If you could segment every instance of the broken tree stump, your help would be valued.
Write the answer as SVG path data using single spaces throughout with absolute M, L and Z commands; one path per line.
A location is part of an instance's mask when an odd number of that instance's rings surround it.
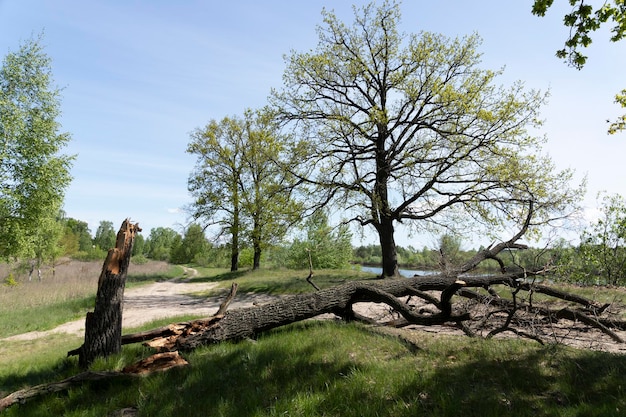
M 87 312 L 84 343 L 78 350 L 80 367 L 86 368 L 98 357 L 104 357 L 121 352 L 122 318 L 123 298 L 127 272 L 130 261 L 135 235 L 141 230 L 137 224 L 132 224 L 129 219 L 125 219 L 117 235 L 115 248 L 110 249 L 105 260 L 99 279 L 94 312 Z

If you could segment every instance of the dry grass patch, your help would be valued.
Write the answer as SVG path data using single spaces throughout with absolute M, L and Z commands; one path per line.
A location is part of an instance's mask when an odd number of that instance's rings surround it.
M 0 285 L 0 338 L 32 331 L 47 330 L 65 322 L 83 317 L 87 311 L 93 309 L 98 279 L 103 264 L 99 261 L 86 262 L 71 260 L 64 260 L 53 269 L 49 265 L 42 269 L 42 280 L 38 281 L 36 271 L 30 282 L 28 278 L 28 271 L 19 269 L 16 265 L 0 264 L 0 278 L 1 282 L 12 273 L 18 285 Z M 172 266 L 164 262 L 156 261 L 138 265 L 132 263 L 129 270 L 128 286 L 140 282 L 171 278 L 177 275 L 182 275 L 182 268 Z

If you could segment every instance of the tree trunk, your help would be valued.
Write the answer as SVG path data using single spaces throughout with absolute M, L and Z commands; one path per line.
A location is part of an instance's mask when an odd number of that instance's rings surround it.
M 399 277 L 397 261 L 396 243 L 395 243 L 392 211 L 390 205 L 388 189 L 388 182 L 391 170 L 388 158 L 388 151 L 386 148 L 386 142 L 389 137 L 386 123 L 379 123 L 377 127 L 378 129 L 378 136 L 376 140 L 376 172 L 374 190 L 375 197 L 372 203 L 376 209 L 378 220 L 375 224 L 378 232 L 382 255 L 382 277 Z M 383 109 L 385 105 L 386 95 L 381 93 L 381 103 Z
M 238 246 L 238 240 L 236 240 L 233 234 L 233 243 L 231 251 L 231 269 L 230 267 L 231 272 L 234 272 L 238 270 L 238 261 L 239 257 Z
M 238 270 L 239 252 L 239 247 L 238 224 L 237 226 L 233 226 L 232 231 L 232 236 L 231 259 L 231 272 L 234 272 Z M 238 222 L 238 215 L 235 220 Z
M 430 276 L 419 279 L 398 279 L 379 281 L 374 283 L 352 282 L 306 294 L 301 294 L 283 297 L 275 301 L 262 305 L 232 310 L 217 322 L 200 319 L 190 323 L 187 330 L 183 331 L 168 344 L 166 349 L 173 350 L 179 349 L 184 351 L 196 349 L 198 346 L 253 337 L 265 331 L 327 313 L 332 313 L 348 319 L 357 317 L 352 310 L 352 304 L 359 302 L 368 302 L 387 303 L 408 320 L 416 324 L 432 325 L 469 319 L 469 316 L 453 316 L 450 305 L 450 299 L 459 288 L 468 284 L 450 276 Z M 441 299 L 438 303 L 441 309 L 440 314 L 418 314 L 396 298 L 413 293 L 415 289 L 426 290 L 442 290 Z M 474 278 L 469 284 L 482 286 L 487 281 L 482 278 Z M 491 282 L 510 282 L 510 277 L 499 277 Z M 202 322 L 207 321 L 206 327 Z
M 94 312 L 87 313 L 84 342 L 79 351 L 79 363 L 81 367 L 86 368 L 99 356 L 103 357 L 120 352 L 121 348 L 122 316 L 124 288 L 135 235 L 140 229 L 137 224 L 131 224 L 128 218 L 123 223 L 117 235 L 116 247 L 109 250 L 108 254 L 103 266 L 99 279 Z
M 256 270 L 260 268 L 260 262 L 262 251 L 259 244 L 257 242 L 254 246 L 254 253 L 253 266 L 253 270 Z
M 235 176 L 233 183 L 234 183 L 233 194 L 233 221 L 231 227 L 232 240 L 231 257 L 231 272 L 238 271 L 239 251 L 239 224 L 240 220 L 239 218 L 240 212 L 239 207 L 238 180 L 238 176 Z
M 382 254 L 382 259 L 383 277 L 395 277 L 399 276 L 397 258 L 396 243 L 395 245 L 393 220 L 391 219 L 383 218 L 378 228 L 379 238 Z

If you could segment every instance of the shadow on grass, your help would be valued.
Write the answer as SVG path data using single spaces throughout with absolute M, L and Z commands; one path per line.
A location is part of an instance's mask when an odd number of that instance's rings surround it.
M 464 416 L 580 416 L 623 416 L 626 408 L 625 386 L 622 378 L 626 370 L 626 356 L 589 351 L 571 352 L 566 356 L 561 348 L 547 347 L 513 358 L 476 357 L 454 363 L 454 355 L 447 358 L 448 363 L 431 375 L 419 386 L 408 384 L 398 395 L 407 400 L 418 400 L 424 409 L 430 410 L 431 415 L 452 416 L 462 410 Z
M 558 347 L 541 347 L 507 341 L 471 341 L 451 338 L 444 341 L 423 342 L 418 350 L 401 345 L 394 337 L 377 335 L 357 327 L 317 322 L 305 322 L 272 331 L 255 342 L 226 343 L 200 349 L 188 355 L 190 366 L 123 383 L 104 383 L 92 384 L 54 400 L 60 402 L 58 410 L 49 403 L 27 405 L 23 410 L 31 413 L 9 415 L 43 415 L 36 412 L 76 410 L 74 415 L 97 415 L 93 410 L 97 409 L 104 415 L 122 407 L 137 407 L 142 415 L 177 416 L 269 416 L 273 415 L 330 416 L 368 416 L 387 415 L 410 417 L 417 415 L 440 416 L 621 416 L 626 408 L 624 376 L 626 372 L 626 357 L 591 351 L 579 351 Z M 99 408 L 105 397 L 109 408 Z

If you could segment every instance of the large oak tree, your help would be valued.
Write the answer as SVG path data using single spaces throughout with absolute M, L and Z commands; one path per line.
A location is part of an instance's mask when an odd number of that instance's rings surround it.
M 309 52 L 293 52 L 288 56 L 283 88 L 273 92 L 271 100 L 288 126 L 294 130 L 294 150 L 302 160 L 298 174 L 303 181 L 317 190 L 319 203 L 335 202 L 354 214 L 352 220 L 376 230 L 382 250 L 384 276 L 397 275 L 397 265 L 394 226 L 397 222 L 412 222 L 418 229 L 431 225 L 455 227 L 472 223 L 487 225 L 493 231 L 521 225 L 532 207 L 533 221 L 529 228 L 559 215 L 573 200 L 569 186 L 570 172 L 555 172 L 551 160 L 540 153 L 543 139 L 532 135 L 540 125 L 538 110 L 545 100 L 545 94 L 525 90 L 521 82 L 506 88 L 495 84 L 499 72 L 481 68 L 478 35 L 454 40 L 434 33 L 404 34 L 399 31 L 400 9 L 398 4 L 385 2 L 379 8 L 373 4 L 357 9 L 352 27 L 344 24 L 331 12 L 324 10 L 317 48 Z

